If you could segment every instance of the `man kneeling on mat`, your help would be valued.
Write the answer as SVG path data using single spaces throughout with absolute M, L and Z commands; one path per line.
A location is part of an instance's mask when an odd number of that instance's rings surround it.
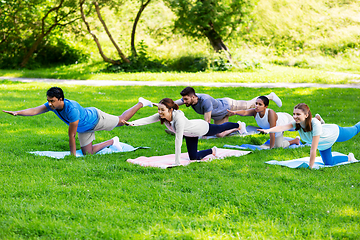
M 82 152 L 84 155 L 89 154 L 94 154 L 106 147 L 113 145 L 118 148 L 120 148 L 119 140 L 118 136 L 104 142 L 93 145 L 92 143 L 95 138 L 95 131 L 99 131 L 103 130 L 110 131 L 117 127 L 125 125 L 121 122 L 129 120 L 140 108 L 147 106 L 152 107 L 152 103 L 144 98 L 139 98 L 139 102 L 129 109 L 123 112 L 121 116 L 116 116 L 108 114 L 94 107 L 83 108 L 80 104 L 75 101 L 66 99 L 64 97 L 63 89 L 56 87 L 52 87 L 47 92 L 47 103 L 44 104 L 37 107 L 18 111 L 7 111 L 3 110 L 3 112 L 16 116 L 33 116 L 45 113 L 49 111 L 53 112 L 63 121 L 69 126 L 68 132 L 69 138 L 70 153 L 76 156 L 76 144 L 75 137 L 77 132 L 80 143 Z

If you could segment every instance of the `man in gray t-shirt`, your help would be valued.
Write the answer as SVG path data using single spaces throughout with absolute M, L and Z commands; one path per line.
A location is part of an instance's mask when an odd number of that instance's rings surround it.
M 207 94 L 196 94 L 194 89 L 191 87 L 187 87 L 181 91 L 182 98 L 174 102 L 179 105 L 185 104 L 187 107 L 191 107 L 199 114 L 204 115 L 204 120 L 210 123 L 212 118 L 215 124 L 221 124 L 229 121 L 229 115 L 227 110 L 233 110 L 231 111 L 251 109 L 255 107 L 256 97 L 248 101 L 242 100 L 236 100 L 229 98 L 223 98 L 215 99 Z M 265 96 L 272 100 L 280 107 L 283 105 L 279 97 L 273 92 Z M 222 137 L 227 135 L 232 132 L 224 132 L 217 135 L 218 137 Z

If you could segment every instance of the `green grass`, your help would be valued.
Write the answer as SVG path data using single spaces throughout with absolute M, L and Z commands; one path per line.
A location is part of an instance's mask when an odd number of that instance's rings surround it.
M 309 156 L 309 147 L 289 150 L 279 149 L 259 151 L 238 158 L 232 157 L 207 163 L 193 163 L 188 166 L 164 170 L 155 168 L 147 168 L 127 163 L 126 159 L 140 157 L 174 153 L 174 137 L 164 132 L 164 126 L 158 123 L 135 128 L 122 127 L 109 132 L 96 132 L 96 143 L 118 135 L 122 141 L 135 146 L 150 146 L 150 149 L 126 153 L 87 156 L 83 158 L 67 157 L 61 160 L 31 155 L 29 151 L 39 150 L 68 151 L 67 126 L 52 113 L 48 113 L 33 117 L 14 117 L 0 112 L 1 149 L 0 154 L 0 239 L 225 239 L 239 238 L 260 239 L 358 239 L 360 235 L 360 164 L 316 170 L 295 169 L 263 164 L 270 160 L 284 160 Z M 270 104 L 275 111 L 291 112 L 296 103 L 303 102 L 308 103 L 314 113 L 320 113 L 326 122 L 348 127 L 359 121 L 359 89 L 307 89 L 273 89 L 283 100 L 283 108 Z M 142 96 L 156 102 L 165 97 L 178 98 L 182 87 L 92 87 L 64 85 L 65 97 L 77 101 L 85 107 L 94 106 L 117 116 L 137 102 L 137 97 Z M 0 86 L 0 104 L 4 110 L 16 110 L 41 105 L 46 101 L 46 90 L 52 85 L 41 83 L 15 83 L 3 81 Z M 250 99 L 256 95 L 270 93 L 270 89 L 236 88 L 219 88 L 197 87 L 197 92 L 207 93 L 215 97 L 231 97 L 237 99 Z M 203 149 L 226 144 L 240 145 L 245 143 L 265 142 L 269 136 L 258 135 L 244 138 L 232 137 L 199 141 L 199 148 Z M 345 153 L 352 152 L 360 159 L 359 135 L 344 143 L 335 143 L 333 150 Z M 144 117 L 156 112 L 156 108 L 142 108 L 133 119 Z M 248 125 L 255 125 L 254 118 L 235 116 L 230 121 L 244 120 Z M 183 106 L 181 108 L 189 118 L 201 118 L 194 111 Z M 286 136 L 296 136 L 295 132 L 286 132 Z M 187 151 L 184 143 L 181 151 Z
M 220 82 L 243 83 L 274 83 L 278 82 L 291 83 L 311 83 L 334 84 L 340 84 L 353 83 L 354 77 L 345 76 L 332 74 L 322 70 L 310 69 L 302 69 L 298 68 L 272 65 L 264 65 L 264 68 L 250 72 L 209 72 L 187 73 L 172 72 L 162 73 L 125 73 L 109 74 L 97 72 L 104 66 L 100 64 L 89 65 L 83 64 L 46 69 L 32 70 L 0 70 L 0 76 L 5 77 L 45 78 L 64 79 L 93 80 L 114 80 L 137 81 L 164 81 L 183 82 L 187 83 L 194 82 Z

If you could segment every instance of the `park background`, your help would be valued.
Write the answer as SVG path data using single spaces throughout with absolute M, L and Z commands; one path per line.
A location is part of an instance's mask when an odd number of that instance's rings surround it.
M 308 103 L 313 113 L 320 113 L 326 122 L 349 127 L 359 121 L 359 82 L 360 2 L 353 0 L 316 0 L 293 1 L 283 0 L 233 1 L 52 1 L 0 1 L 0 75 L 2 79 L 0 87 L 0 103 L 3 110 L 16 110 L 42 105 L 46 100 L 45 92 L 54 84 L 9 81 L 14 77 L 92 80 L 163 81 L 167 82 L 290 83 L 353 84 L 354 88 L 290 88 L 196 87 L 196 91 L 209 94 L 216 98 L 227 96 L 236 99 L 248 99 L 275 91 L 283 101 L 283 107 L 270 106 L 273 110 L 291 113 L 294 105 L 300 102 Z M 102 141 L 118 135 L 121 141 L 137 146 L 150 146 L 148 150 L 104 156 L 97 155 L 80 158 L 69 157 L 59 160 L 30 155 L 30 151 L 43 150 L 68 151 L 67 127 L 52 113 L 29 118 L 22 118 L 1 114 L 0 130 L 1 134 L 0 165 L 1 176 L 0 237 L 4 239 L 217 239 L 358 239 L 360 230 L 360 185 L 359 164 L 311 171 L 307 169 L 295 170 L 263 164 L 270 160 L 284 160 L 309 156 L 309 148 L 285 150 L 256 151 L 250 155 L 165 170 L 136 166 L 125 162 L 129 158 L 173 153 L 174 138 L 164 133 L 164 126 L 155 124 L 134 129 L 123 127 L 110 132 L 98 132 L 96 141 Z M 75 100 L 85 107 L 94 106 L 117 116 L 137 102 L 138 97 L 142 96 L 156 102 L 165 97 L 176 99 L 184 86 L 170 87 L 120 86 L 102 87 L 69 85 L 63 84 L 66 98 Z M 220 147 L 226 144 L 240 145 L 244 143 L 262 144 L 268 136 L 256 135 L 242 138 L 233 137 L 200 141 L 200 148 Z M 337 143 L 332 150 L 346 153 L 352 152 L 360 159 L 359 135 L 345 143 Z M 216 30 L 227 49 L 218 50 L 205 34 L 207 30 Z M 138 22 L 133 46 L 131 40 L 133 24 L 140 7 L 147 3 Z M 111 41 L 96 13 L 96 3 L 109 31 L 121 54 Z M 141 118 L 156 112 L 156 108 L 143 108 L 133 119 Z M 201 117 L 192 110 L 182 107 L 187 117 L 193 119 Z M 254 119 L 235 117 L 232 121 L 244 121 L 249 125 L 255 125 Z M 90 29 L 89 33 L 80 11 L 80 3 Z M 98 40 L 104 55 L 99 54 L 99 50 L 90 31 Z M 297 133 L 287 132 L 287 136 L 294 137 Z M 213 29 L 206 28 L 211 20 Z M 187 151 L 184 143 L 181 151 Z

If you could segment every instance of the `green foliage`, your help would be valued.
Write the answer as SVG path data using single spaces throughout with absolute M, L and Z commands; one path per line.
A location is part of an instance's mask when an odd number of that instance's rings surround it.
M 190 56 L 182 56 L 173 60 L 169 65 L 169 69 L 174 70 L 172 71 L 189 72 L 201 72 L 206 71 L 209 67 L 209 62 L 208 58 L 204 57 L 192 56 L 188 55 Z
M 113 73 L 124 72 L 162 72 L 167 70 L 167 67 L 160 61 L 156 59 L 151 59 L 148 54 L 147 49 L 148 47 L 143 40 L 139 44 L 138 52 L 138 56 L 131 56 L 129 57 L 130 63 L 123 63 L 120 65 L 110 65 L 105 69 L 101 71 L 104 72 Z
M 272 160 L 284 160 L 309 156 L 310 148 L 288 149 L 277 149 L 257 151 L 243 157 L 232 157 L 205 163 L 193 163 L 188 166 L 168 169 L 147 168 L 125 162 L 130 158 L 174 153 L 174 137 L 164 133 L 164 126 L 158 123 L 134 128 L 122 127 L 109 132 L 105 131 L 97 132 L 95 143 L 107 140 L 118 134 L 120 141 L 136 146 L 148 146 L 152 148 L 128 153 L 87 156 L 83 158 L 68 157 L 60 160 L 32 155 L 27 152 L 39 150 L 68 151 L 67 126 L 51 112 L 32 117 L 14 117 L 1 112 L 0 137 L 0 180 L 2 184 L 0 191 L 0 239 L 226 239 L 358 239 L 360 235 L 359 206 L 360 190 L 360 163 L 318 170 L 292 169 L 263 163 Z M 197 87 L 196 91 L 218 97 L 227 97 L 246 100 L 273 91 L 284 101 L 281 109 L 274 105 L 269 106 L 276 111 L 291 112 L 294 105 L 300 101 L 309 104 L 313 113 L 320 113 L 327 122 L 347 126 L 355 124 L 358 120 L 359 105 L 353 104 L 359 100 L 360 89 L 336 89 L 302 88 L 290 89 Z M 171 87 L 140 87 L 134 86 L 98 87 L 63 85 L 66 98 L 76 100 L 85 107 L 94 106 L 106 112 L 118 115 L 136 103 L 139 95 L 157 103 L 163 96 L 178 99 L 183 86 Z M 18 83 L 0 82 L 0 104 L 7 110 L 16 110 L 41 105 L 46 101 L 46 90 L 53 85 L 45 83 Z M 199 140 L 199 150 L 227 144 L 238 145 L 246 143 L 264 143 L 269 135 L 255 135 L 250 137 L 229 137 L 221 139 Z M 360 155 L 358 144 L 360 139 L 359 135 L 346 142 L 334 144 L 333 150 L 345 153 L 353 152 L 358 159 Z M 156 113 L 156 108 L 143 108 L 132 119 L 137 119 Z M 252 117 L 233 116 L 230 121 L 244 121 L 249 125 L 256 124 Z M 180 106 L 188 118 L 193 119 L 201 117 L 190 108 Z M 173 74 L 173 80 L 180 78 L 192 79 L 193 74 Z M 226 77 L 228 73 L 215 74 L 217 78 Z M 285 132 L 286 136 L 295 137 L 295 132 Z M 186 152 L 185 142 L 181 151 Z
M 60 38 L 53 38 L 48 41 L 44 42 L 38 46 L 38 50 L 34 52 L 34 56 L 32 57 L 27 65 L 28 69 L 44 68 L 53 66 L 64 65 L 76 64 L 80 62 L 87 62 L 88 56 L 82 50 L 69 45 L 66 41 Z M 11 52 L 7 49 L 5 53 L 0 57 L 0 68 L 11 69 L 18 68 L 26 52 Z M 26 43 L 26 47 L 30 47 L 33 43 L 34 39 L 29 39 L 23 42 Z
M 312 0 L 307 0 L 295 2 L 288 0 L 260 0 L 254 12 L 254 19 L 252 24 L 240 33 L 245 39 L 258 45 L 259 44 L 274 48 L 274 53 L 278 56 L 298 55 L 310 50 L 319 50 L 326 55 L 335 55 L 344 53 L 349 49 L 358 49 L 360 44 L 359 32 L 360 34 L 360 25 L 357 19 L 358 8 L 360 8 L 359 1 L 353 0 L 346 1 L 340 0 L 329 1 L 325 0 L 318 1 Z
M 77 20 L 76 14 L 78 5 L 77 1 L 57 1 L 24 0 L 26 1 L 1 1 L 0 4 L 0 30 L 1 37 L 0 46 L 0 68 L 14 68 L 19 67 L 26 57 L 28 52 L 35 51 L 31 54 L 29 68 L 45 67 L 56 64 L 69 64 L 74 63 L 78 60 L 85 60 L 85 55 L 72 47 L 66 42 L 66 38 L 62 39 L 65 34 L 64 32 L 69 29 L 64 26 L 73 23 Z
M 177 18 L 175 22 L 175 28 L 189 36 L 196 37 L 204 37 L 204 34 L 209 28 L 213 28 L 220 36 L 227 37 L 231 35 L 234 31 L 247 21 L 256 1 L 250 0 L 226 1 L 221 1 L 207 0 L 203 1 L 199 0 L 194 1 L 188 0 L 167 0 L 171 10 L 176 14 Z

